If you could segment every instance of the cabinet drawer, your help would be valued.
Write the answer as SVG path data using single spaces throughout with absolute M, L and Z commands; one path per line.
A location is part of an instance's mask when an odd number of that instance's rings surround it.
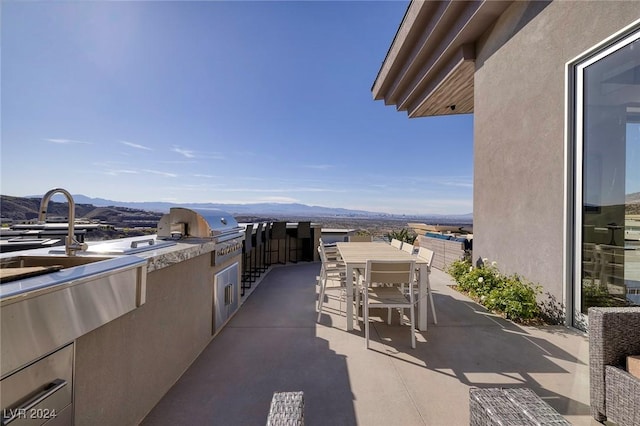
M 3 379 L 0 383 L 0 405 L 2 409 L 2 425 L 38 425 L 43 424 L 63 414 L 63 410 L 72 403 L 73 344 L 70 344 Z

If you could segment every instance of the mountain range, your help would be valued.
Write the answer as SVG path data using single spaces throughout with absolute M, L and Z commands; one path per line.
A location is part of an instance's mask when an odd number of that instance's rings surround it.
M 313 206 L 296 203 L 263 203 L 241 204 L 206 203 L 184 203 L 178 204 L 166 202 L 123 202 L 99 198 L 94 198 L 76 193 L 73 197 L 76 204 L 90 204 L 97 207 L 107 207 L 112 206 L 166 213 L 172 207 L 182 207 L 192 209 L 219 209 L 227 211 L 233 215 L 274 215 L 316 217 L 331 217 L 390 218 L 395 217 L 410 218 L 439 218 L 454 219 L 464 222 L 472 222 L 472 213 L 457 215 L 396 215 L 387 213 L 318 206 Z M 56 202 L 67 202 L 61 194 L 56 194 L 51 199 Z M 41 195 L 30 195 L 25 198 L 41 198 Z

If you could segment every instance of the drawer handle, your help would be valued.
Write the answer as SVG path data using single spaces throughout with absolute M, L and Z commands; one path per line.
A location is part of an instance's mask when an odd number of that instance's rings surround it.
M 227 284 L 229 285 L 225 286 L 225 296 L 224 305 L 226 306 L 230 305 L 233 301 L 233 288 L 232 284 Z
M 2 420 L 1 425 L 4 426 L 9 424 L 15 420 L 20 418 L 24 418 L 27 412 L 40 403 L 62 388 L 67 385 L 67 381 L 62 379 L 56 379 L 46 386 L 44 390 L 39 393 L 19 407 L 12 409 L 7 409 L 3 410 Z
M 130 247 L 133 248 L 137 248 L 139 244 L 145 244 L 154 245 L 155 243 L 155 241 L 152 237 L 151 239 L 139 240 L 131 242 Z

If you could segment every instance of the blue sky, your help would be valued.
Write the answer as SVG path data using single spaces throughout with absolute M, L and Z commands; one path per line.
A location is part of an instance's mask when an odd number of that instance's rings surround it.
M 462 214 L 472 212 L 473 116 L 463 115 L 413 119 L 372 98 L 371 87 L 409 2 L 400 1 L 350 2 L 2 2 L 1 9 L 1 130 L 1 193 L 9 196 L 37 195 L 59 186 L 77 194 L 123 201 L 218 202 L 226 203 L 287 202 L 404 214 Z

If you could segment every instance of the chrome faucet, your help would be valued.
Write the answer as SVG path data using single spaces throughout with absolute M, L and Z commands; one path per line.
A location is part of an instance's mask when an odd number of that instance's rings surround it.
M 45 223 L 48 205 L 51 198 L 55 193 L 62 193 L 67 199 L 69 208 L 68 215 L 68 234 L 65 240 L 65 251 L 67 256 L 74 256 L 77 251 L 87 250 L 87 244 L 78 242 L 75 238 L 74 226 L 75 222 L 75 204 L 72 195 L 67 190 L 60 188 L 54 188 L 46 193 L 43 197 L 41 201 L 38 219 L 39 223 Z

